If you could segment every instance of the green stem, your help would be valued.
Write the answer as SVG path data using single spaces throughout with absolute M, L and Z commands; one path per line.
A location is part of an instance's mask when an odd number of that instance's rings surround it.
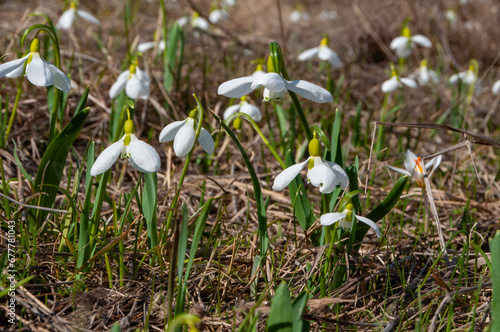
M 12 128 L 13 123 L 17 112 L 17 108 L 21 93 L 22 93 L 22 84 L 19 84 L 18 87 L 13 108 L 9 121 L 7 129 L 5 134 L 5 138 L 3 143 L 5 148 L 5 146 L 8 140 L 8 137 Z
M 296 94 L 294 92 L 290 91 L 289 92 L 296 111 L 299 117 L 302 127 L 304 130 L 307 140 L 309 141 L 313 139 L 313 136 L 311 131 L 310 126 Z
M 240 112 L 237 112 L 232 115 L 228 118 L 226 122 L 228 124 L 232 122 L 235 118 L 240 117 L 250 122 L 261 138 L 264 143 L 268 148 L 280 165 L 284 170 L 287 166 L 285 164 L 271 144 L 264 135 L 261 130 L 257 123 L 248 115 L 244 113 Z
M 379 152 L 382 148 L 384 141 L 384 126 L 380 125 L 378 129 L 377 137 L 377 141 L 375 147 L 375 153 Z M 390 93 L 391 92 L 389 92 L 385 94 L 385 95 L 382 107 L 382 111 L 380 121 L 384 122 L 386 118 L 388 100 Z

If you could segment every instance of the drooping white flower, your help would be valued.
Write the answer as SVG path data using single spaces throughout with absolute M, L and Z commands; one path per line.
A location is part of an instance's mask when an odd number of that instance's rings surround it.
M 307 182 L 316 187 L 319 187 L 321 193 L 331 193 L 339 184 L 342 189 L 346 188 L 349 182 L 347 174 L 338 164 L 324 160 L 320 155 L 321 151 L 319 140 L 317 138 L 313 138 L 309 144 L 309 151 L 310 157 L 306 159 L 306 161 L 291 166 L 282 171 L 274 180 L 273 190 L 280 191 L 290 184 L 305 166 L 308 165 Z
M 406 158 L 404 163 L 405 169 L 403 169 L 391 166 L 386 166 L 390 169 L 405 175 L 412 177 L 416 181 L 419 186 L 424 187 L 424 168 L 429 178 L 441 162 L 442 158 L 442 154 L 432 159 L 426 164 L 424 162 L 421 156 L 417 156 L 416 154 L 409 150 L 407 150 L 406 154 Z
M 397 37 L 393 39 L 390 45 L 391 49 L 396 51 L 396 55 L 400 58 L 406 58 L 410 56 L 415 45 L 419 45 L 423 47 L 428 48 L 432 47 L 432 42 L 428 38 L 424 36 L 419 34 L 412 36 L 408 26 L 403 29 L 402 35 Z
M 492 93 L 497 96 L 500 91 L 500 80 L 499 80 L 495 82 L 492 87 Z
M 229 15 L 226 10 L 220 9 L 215 9 L 211 11 L 209 15 L 209 20 L 210 22 L 215 24 L 220 22 L 221 21 L 225 21 L 229 19 Z
M 45 87 L 53 85 L 62 91 L 69 93 L 71 89 L 70 79 L 57 67 L 45 61 L 39 54 L 40 46 L 38 38 L 34 38 L 31 43 L 29 54 L 19 59 L 8 62 L 0 65 L 0 77 L 5 76 L 9 78 L 14 78 L 19 77 L 24 74 L 32 84 Z M 26 69 L 24 66 L 26 62 Z
M 236 2 L 235 0 L 223 0 L 222 5 L 225 6 L 231 7 L 235 6 Z
M 330 92 L 318 86 L 303 80 L 286 81 L 280 74 L 272 72 L 257 78 L 249 76 L 235 79 L 222 83 L 218 89 L 218 94 L 231 98 L 240 98 L 261 86 L 265 87 L 263 95 L 265 101 L 273 100 L 278 101 L 282 101 L 286 90 L 291 91 L 305 98 L 318 103 L 325 103 L 332 102 L 333 98 Z
M 196 130 L 196 122 L 195 118 L 197 113 L 195 109 L 194 111 L 192 111 L 187 119 L 182 121 L 178 121 L 171 123 L 164 128 L 160 134 L 159 141 L 162 142 L 168 142 L 174 140 L 173 146 L 175 154 L 179 157 L 186 156 L 193 147 L 195 142 Z M 209 132 L 202 127 L 200 133 L 198 140 L 203 149 L 209 154 L 213 154 L 214 150 L 215 144 L 213 139 Z
M 445 14 L 445 16 L 448 21 L 453 28 L 457 22 L 457 16 L 454 10 L 452 9 L 448 9 Z
M 474 65 L 472 63 L 467 71 L 460 72 L 451 76 L 448 80 L 450 84 L 455 84 L 460 81 L 469 86 L 475 84 L 476 80 L 477 82 L 477 77 Z
M 199 13 L 195 11 L 192 15 L 190 23 L 192 27 L 198 28 L 202 30 L 208 30 L 209 26 L 209 25 L 208 21 L 203 18 L 199 16 Z M 181 26 L 188 24 L 189 18 L 185 16 L 177 20 L 177 23 Z
M 71 2 L 70 8 L 63 13 L 58 22 L 56 26 L 57 29 L 69 29 L 72 25 L 76 18 L 78 16 L 92 23 L 96 24 L 100 24 L 100 21 L 90 13 L 77 9 L 75 2 Z
M 428 69 L 427 65 L 427 61 L 424 59 L 419 67 L 411 76 L 410 74 L 410 78 L 416 78 L 420 86 L 425 86 L 430 83 L 435 84 L 439 82 L 439 80 L 437 74 L 432 70 Z
M 155 44 L 154 40 L 149 42 L 145 42 L 138 44 L 137 49 L 139 52 L 143 53 L 153 48 L 154 48 Z M 158 43 L 158 52 L 160 52 L 164 51 L 165 48 L 165 44 L 164 40 L 160 40 Z
M 338 16 L 336 11 L 334 10 L 324 10 L 320 13 L 319 18 L 322 20 L 335 20 L 337 17 Z
M 131 64 L 129 69 L 121 73 L 118 77 L 116 81 L 112 86 L 109 92 L 110 98 L 114 98 L 125 88 L 126 93 L 128 97 L 135 100 L 139 98 L 146 100 L 149 97 L 150 91 L 149 87 L 150 83 L 150 79 L 149 75 L 145 72 L 139 69 L 136 64 Z
M 261 121 L 262 117 L 262 116 L 261 112 L 259 108 L 253 105 L 252 105 L 246 101 L 246 96 L 242 96 L 240 103 L 231 106 L 226 109 L 223 116 L 224 120 L 226 120 L 232 115 L 237 112 L 239 112 L 244 113 L 248 115 L 256 122 L 257 122 Z
M 296 9 L 290 13 L 289 17 L 289 21 L 292 23 L 296 23 L 302 20 L 304 21 L 308 21 L 309 19 L 310 18 L 308 13 L 303 11 L 301 8 L 298 8 Z
M 352 231 L 352 216 L 354 215 L 355 218 L 371 227 L 376 233 L 377 237 L 380 238 L 381 234 L 380 230 L 376 224 L 371 220 L 365 217 L 359 216 L 353 213 L 353 205 L 348 203 L 342 212 L 329 213 L 323 214 L 320 218 L 320 223 L 324 226 L 329 226 L 333 224 L 338 222 L 340 227 L 345 230 Z
M 134 125 L 132 120 L 128 119 L 125 123 L 124 127 L 125 135 L 118 141 L 112 144 L 101 153 L 95 162 L 91 170 L 91 175 L 94 176 L 104 173 L 116 162 L 119 157 L 122 159 L 128 159 L 133 167 L 138 170 L 145 173 L 157 172 L 159 169 L 161 164 L 159 155 L 153 147 L 137 138 L 134 133 Z
M 381 89 L 384 93 L 392 92 L 398 88 L 402 88 L 403 84 L 411 88 L 416 88 L 417 84 L 414 80 L 410 78 L 400 77 L 398 73 L 392 64 L 391 65 L 391 79 L 387 80 L 382 84 Z
M 328 47 L 328 38 L 324 37 L 321 42 L 319 47 L 312 48 L 305 51 L 298 55 L 298 60 L 303 61 L 310 60 L 316 57 L 323 61 L 328 61 L 334 68 L 338 68 L 342 67 L 342 63 L 339 57 L 333 50 Z

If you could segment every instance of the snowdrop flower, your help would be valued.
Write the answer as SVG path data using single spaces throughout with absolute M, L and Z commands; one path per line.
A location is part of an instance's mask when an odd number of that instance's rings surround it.
M 291 81 L 285 80 L 281 75 L 271 72 L 256 78 L 250 76 L 238 78 L 222 83 L 218 89 L 218 94 L 231 98 L 240 98 L 263 85 L 265 89 L 263 93 L 264 101 L 268 101 L 272 100 L 279 101 L 283 101 L 285 91 L 289 90 L 305 98 L 318 103 L 325 103 L 332 102 L 333 98 L 330 92 L 318 86 L 303 80 L 297 80 Z
M 231 7 L 235 6 L 235 0 L 223 0 L 223 6 L 226 6 Z
M 256 122 L 257 122 L 261 121 L 262 117 L 262 116 L 261 112 L 259 108 L 253 105 L 252 105 L 246 101 L 246 96 L 242 96 L 241 99 L 240 103 L 231 106 L 227 108 L 223 115 L 224 119 L 225 120 L 226 120 L 232 115 L 237 112 L 239 112 L 244 113 L 248 115 Z
M 303 11 L 301 6 L 298 6 L 299 7 L 290 13 L 289 20 L 291 23 L 296 23 L 302 20 L 306 21 L 309 20 L 309 14 Z
M 191 20 L 190 22 L 192 27 L 198 28 L 202 30 L 208 30 L 209 26 L 209 23 L 204 18 L 200 17 L 198 12 L 195 11 L 192 15 Z M 181 26 L 183 26 L 187 24 L 189 20 L 186 16 L 177 20 L 177 23 Z
M 303 162 L 291 166 L 282 171 L 274 180 L 273 190 L 280 191 L 290 184 L 306 165 L 308 165 L 307 182 L 312 184 L 314 186 L 320 188 L 319 191 L 324 194 L 333 192 L 339 184 L 343 190 L 346 188 L 349 182 L 347 174 L 338 164 L 324 160 L 321 156 L 321 149 L 319 140 L 317 138 L 313 138 L 309 144 L 309 151 L 310 157 Z
M 228 20 L 229 16 L 229 15 L 226 10 L 220 9 L 214 9 L 216 10 L 212 10 L 209 15 L 209 20 L 210 22 L 215 24 L 221 21 L 225 21 Z
M 150 79 L 149 75 L 145 72 L 139 69 L 136 64 L 131 64 L 129 69 L 121 73 L 118 77 L 116 81 L 112 86 L 109 92 L 110 98 L 115 98 L 125 87 L 125 91 L 128 97 L 135 100 L 139 98 L 146 100 L 150 93 L 149 87 L 150 83 Z
M 449 79 L 449 83 L 451 84 L 455 84 L 459 81 L 460 81 L 467 85 L 472 85 L 476 82 L 477 78 L 475 67 L 472 63 L 468 70 L 452 75 Z
M 432 159 L 425 165 L 421 156 L 415 156 L 417 155 L 408 149 L 406 153 L 406 158 L 404 163 L 405 169 L 397 168 L 398 167 L 386 166 L 390 169 L 400 173 L 414 178 L 417 183 L 420 187 L 425 187 L 424 178 L 424 171 L 430 170 L 427 174 L 428 177 L 430 177 L 434 171 L 439 165 L 442 159 L 442 154 Z
M 342 67 L 342 63 L 340 59 L 336 53 L 328 47 L 328 38 L 325 36 L 321 41 L 320 46 L 315 48 L 309 49 L 303 52 L 298 56 L 298 60 L 303 61 L 312 59 L 316 57 L 323 61 L 328 61 L 334 68 L 338 68 Z
M 452 9 L 448 9 L 445 14 L 445 16 L 448 21 L 452 27 L 454 27 L 457 21 L 457 16 L 454 10 Z
M 155 42 L 153 41 L 149 41 L 151 42 L 146 42 L 138 44 L 137 49 L 139 52 L 143 53 L 155 47 Z M 160 40 L 158 44 L 158 52 L 160 52 L 164 51 L 165 47 L 165 43 L 164 40 Z
M 430 83 L 438 83 L 439 81 L 437 74 L 432 70 L 429 70 L 427 66 L 427 60 L 423 59 L 419 68 L 409 77 L 412 78 L 416 78 L 420 86 L 425 86 Z
M 40 44 L 38 39 L 34 38 L 31 43 L 30 48 L 30 52 L 25 56 L 19 59 L 4 63 L 0 65 L 0 77 L 5 76 L 9 78 L 14 78 L 22 76 L 24 74 L 32 84 L 45 87 L 53 85 L 60 90 L 69 93 L 71 88 L 70 80 L 60 69 L 44 60 L 39 54 L 40 48 Z
M 133 167 L 141 172 L 148 173 L 157 172 L 160 167 L 160 157 L 154 148 L 150 145 L 138 139 L 134 133 L 135 130 L 133 121 L 129 119 L 125 121 L 124 128 L 125 135 L 118 141 L 112 144 L 101 153 L 95 162 L 91 170 L 91 175 L 95 176 L 103 173 L 110 169 L 112 165 L 116 162 L 119 157 L 122 159 L 128 159 Z
M 69 29 L 72 25 L 77 16 L 78 16 L 92 23 L 96 24 L 100 24 L 100 21 L 94 16 L 87 12 L 76 9 L 76 4 L 72 1 L 69 9 L 64 12 L 60 18 L 56 26 L 57 29 Z
M 412 52 L 412 48 L 414 48 L 416 44 L 426 48 L 430 48 L 432 46 L 432 42 L 425 36 L 418 34 L 412 37 L 408 26 L 403 29 L 402 35 L 395 38 L 390 44 L 390 48 L 396 51 L 397 56 L 400 58 L 407 58 Z
M 322 20 L 333 20 L 337 18 L 337 12 L 334 10 L 326 11 L 328 10 L 324 10 L 320 13 L 319 18 Z
M 492 93 L 497 96 L 500 91 L 500 80 L 499 80 L 497 81 L 496 81 L 492 87 Z
M 175 154 L 179 157 L 186 156 L 194 146 L 196 133 L 196 121 L 197 109 L 190 112 L 189 116 L 186 120 L 173 122 L 165 127 L 160 134 L 159 141 L 162 142 L 168 142 L 174 140 L 173 146 Z M 198 140 L 198 141 L 202 147 L 208 154 L 212 154 L 214 151 L 215 144 L 213 139 L 209 132 L 202 127 Z
M 382 84 L 381 88 L 384 93 L 388 93 L 393 91 L 397 89 L 398 88 L 402 88 L 403 84 L 411 88 L 416 88 L 417 84 L 413 79 L 409 78 L 400 77 L 396 69 L 395 69 L 393 64 L 391 64 L 391 79 L 387 80 Z
M 352 203 L 348 203 L 342 212 L 330 213 L 323 214 L 320 219 L 320 223 L 324 226 L 329 226 L 333 224 L 338 222 L 338 224 L 342 229 L 350 231 L 352 230 L 352 215 L 358 220 L 366 224 L 372 228 L 376 233 L 377 237 L 380 238 L 381 234 L 380 230 L 376 224 L 371 220 L 365 217 L 359 216 L 353 213 L 353 207 Z

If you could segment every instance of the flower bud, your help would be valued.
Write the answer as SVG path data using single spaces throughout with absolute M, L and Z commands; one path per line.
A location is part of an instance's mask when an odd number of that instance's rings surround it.
M 242 121 L 240 117 L 239 116 L 234 120 L 233 125 L 234 129 L 238 131 L 240 131 L 242 127 Z

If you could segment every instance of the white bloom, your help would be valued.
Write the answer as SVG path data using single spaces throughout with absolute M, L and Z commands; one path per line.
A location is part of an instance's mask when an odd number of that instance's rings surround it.
M 500 80 L 499 80 L 497 81 L 496 81 L 492 87 L 492 93 L 497 96 L 500 91 Z
M 378 238 L 380 238 L 381 234 L 380 230 L 376 224 L 371 220 L 365 217 L 359 216 L 354 214 L 352 204 L 348 204 L 342 212 L 330 213 L 323 214 L 320 219 L 320 223 L 324 226 L 329 226 L 337 222 L 339 223 L 339 226 L 345 230 L 352 231 L 352 214 L 358 220 L 366 224 L 371 227 L 375 231 Z
M 194 118 L 197 114 L 193 112 L 186 120 L 173 122 L 165 127 L 160 134 L 159 141 L 162 142 L 168 142 L 174 140 L 173 146 L 175 154 L 179 157 L 186 156 L 193 147 L 195 142 L 196 130 L 196 122 Z M 202 147 L 208 154 L 212 154 L 214 151 L 215 144 L 213 139 L 209 132 L 202 127 L 198 140 L 198 141 Z
M 454 10 L 452 9 L 448 9 L 450 10 L 447 10 L 445 15 L 446 17 L 446 18 L 452 27 L 455 26 L 455 25 L 457 21 L 457 16 Z
M 224 10 L 218 9 L 214 9 L 216 10 L 212 10 L 209 15 L 209 21 L 214 24 L 219 22 L 228 20 L 229 16 L 229 14 Z
M 30 48 L 30 53 L 23 57 L 0 65 L 0 77 L 16 78 L 24 74 L 32 84 L 45 87 L 53 85 L 62 91 L 69 93 L 71 89 L 70 79 L 57 67 L 45 61 L 39 54 L 39 41 L 36 37 L 31 43 Z M 26 62 L 26 69 L 24 69 L 24 65 Z
M 151 42 L 146 42 L 138 44 L 137 49 L 139 52 L 143 53 L 151 49 L 155 46 L 155 42 L 153 41 L 149 41 Z M 158 42 L 158 52 L 160 52 L 164 50 L 165 48 L 165 44 L 164 40 L 162 40 Z
M 396 70 L 393 68 L 392 69 L 391 79 L 387 80 L 382 84 L 381 89 L 384 93 L 392 92 L 398 88 L 402 88 L 403 84 L 411 88 L 416 88 L 417 84 L 413 79 L 409 78 L 400 77 Z
M 298 60 L 303 61 L 312 59 L 316 57 L 323 61 L 328 61 L 334 68 L 338 68 L 342 67 L 342 63 L 340 59 L 336 53 L 328 47 L 328 40 L 325 36 L 321 41 L 320 46 L 315 48 L 309 49 L 303 52 L 298 56 Z
M 449 79 L 449 83 L 451 84 L 455 84 L 459 81 L 460 81 L 467 85 L 471 85 L 475 83 L 477 79 L 476 73 L 473 65 L 470 65 L 468 70 L 452 75 Z
M 425 86 L 430 83 L 434 84 L 439 82 L 438 76 L 437 75 L 433 70 L 429 70 L 427 66 L 427 62 L 426 60 L 422 60 L 421 64 L 417 70 L 411 75 L 410 74 L 410 78 L 416 78 L 420 86 Z
M 69 29 L 72 25 L 77 16 L 78 16 L 92 23 L 96 24 L 100 24 L 100 21 L 94 16 L 87 12 L 76 9 L 76 4 L 73 2 L 71 2 L 70 8 L 63 13 L 58 22 L 56 26 L 57 29 Z
M 261 112 L 259 108 L 253 105 L 252 105 L 246 101 L 246 96 L 242 97 L 240 103 L 231 106 L 227 108 L 223 115 L 224 119 L 225 120 L 226 120 L 232 115 L 237 112 L 239 112 L 244 113 L 248 115 L 256 122 L 257 122 L 261 121 L 262 117 L 262 116 Z
M 122 159 L 128 159 L 133 167 L 138 170 L 145 173 L 157 172 L 160 167 L 160 157 L 154 148 L 150 145 L 140 140 L 133 134 L 134 128 L 132 120 L 128 119 L 125 123 L 125 135 L 118 141 L 112 144 L 101 153 L 95 162 L 91 170 L 91 175 L 95 176 L 105 172 L 113 165 L 120 155 Z
M 231 7 L 235 6 L 235 0 L 223 0 L 223 6 L 227 6 Z
M 324 10 L 320 13 L 319 18 L 322 20 L 333 20 L 337 18 L 337 12 L 334 10 L 326 11 L 328 10 Z
M 198 28 L 202 30 L 208 30 L 209 26 L 209 23 L 204 18 L 200 17 L 198 12 L 194 12 L 192 15 L 190 23 L 192 27 Z M 177 20 L 177 23 L 181 26 L 183 26 L 187 24 L 189 20 L 188 17 L 184 16 Z
M 292 23 L 296 23 L 302 20 L 306 21 L 309 20 L 309 14 L 298 9 L 296 9 L 291 13 L 289 17 L 289 21 Z
M 270 72 L 258 78 L 256 78 L 249 76 L 235 79 L 222 83 L 218 89 L 218 94 L 231 98 L 240 98 L 263 85 L 265 88 L 263 94 L 265 101 L 273 100 L 282 101 L 285 91 L 288 90 L 293 92 L 305 98 L 318 103 L 325 103 L 332 102 L 333 98 L 330 92 L 318 86 L 303 80 L 288 81 L 278 74 L 273 72 Z
M 135 100 L 139 98 L 146 100 L 149 97 L 150 91 L 149 87 L 150 83 L 150 79 L 149 75 L 145 72 L 139 69 L 136 65 L 132 64 L 129 69 L 121 73 L 118 77 L 116 81 L 112 86 L 109 92 L 110 98 L 114 98 L 125 88 L 126 93 L 128 97 Z
M 424 36 L 419 34 L 412 37 L 409 28 L 406 27 L 403 30 L 403 35 L 395 38 L 390 44 L 390 48 L 396 51 L 397 56 L 400 58 L 407 58 L 412 52 L 412 48 L 415 47 L 415 44 L 419 45 L 423 47 L 429 48 L 432 46 L 432 42 L 428 38 Z
M 417 157 L 416 154 L 409 150 L 407 150 L 404 165 L 406 169 L 396 168 L 398 167 L 386 166 L 390 169 L 400 173 L 408 176 L 413 177 L 419 186 L 424 186 L 424 171 L 430 170 L 427 174 L 428 177 L 430 177 L 441 162 L 442 158 L 442 154 L 432 159 L 425 165 L 421 156 Z

